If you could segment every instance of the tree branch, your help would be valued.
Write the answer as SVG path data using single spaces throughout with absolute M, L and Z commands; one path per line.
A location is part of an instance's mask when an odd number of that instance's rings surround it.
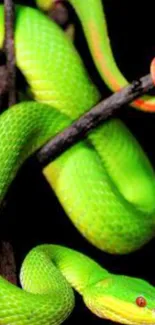
M 0 66 L 0 96 L 3 96 L 6 92 L 7 94 L 8 88 L 8 77 L 5 65 L 1 65 L 3 66 Z
M 152 80 L 151 75 L 147 75 L 134 82 L 130 85 L 115 93 L 108 98 L 104 100 L 97 105 L 88 112 L 82 116 L 69 127 L 55 137 L 41 148 L 37 153 L 37 159 L 41 165 L 41 167 L 45 167 L 49 163 L 74 144 L 85 137 L 89 131 L 93 129 L 106 119 L 112 115 L 117 110 L 123 106 L 123 105 L 128 104 L 148 91 L 154 88 L 154 85 Z
M 15 61 L 14 38 L 14 7 L 13 0 L 4 0 L 5 24 L 5 46 L 6 62 L 6 66 L 0 66 L 0 100 L 7 92 L 8 98 L 8 107 L 16 103 L 16 70 Z M 0 240 L 0 274 L 4 277 L 9 281 L 17 285 L 16 270 L 16 266 L 12 244 L 8 241 Z
M 16 73 L 15 58 L 14 39 L 14 15 L 15 11 L 14 4 L 12 0 L 4 0 L 5 20 L 5 49 L 7 65 L 8 79 L 8 106 L 10 106 L 16 103 Z
M 8 241 L 3 240 L 0 244 L 0 274 L 10 282 L 14 284 L 17 284 L 16 271 L 16 267 L 14 255 L 13 249 L 11 243 Z

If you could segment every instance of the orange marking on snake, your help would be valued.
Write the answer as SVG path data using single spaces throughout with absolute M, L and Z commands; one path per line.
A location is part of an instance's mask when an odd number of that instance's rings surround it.
M 110 80 L 112 85 L 115 89 L 117 91 L 119 91 L 121 88 L 117 82 L 118 81 L 113 78 L 113 75 L 109 69 L 107 68 L 106 59 L 103 54 L 102 52 L 101 45 L 100 35 L 99 34 L 94 23 L 95 22 L 89 22 L 89 29 L 91 32 L 91 36 L 93 40 L 92 49 L 96 62 L 99 62 L 100 66 L 100 70 L 101 72 L 104 71 L 104 74 L 109 75 Z
M 93 40 L 92 49 L 94 56 L 95 60 L 99 62 L 101 74 L 103 70 L 104 71 L 104 75 L 106 74 L 108 77 L 113 88 L 116 92 L 122 89 L 118 83 L 117 80 L 115 80 L 112 73 L 107 67 L 106 60 L 106 56 L 105 58 L 101 47 L 101 43 L 100 36 L 94 23 L 93 21 L 89 22 L 89 27 L 91 32 L 91 36 Z M 150 112 L 154 112 L 155 110 L 155 103 L 151 103 L 145 99 L 140 98 L 135 100 L 129 105 L 135 107 L 143 111 Z M 152 59 L 151 68 L 152 76 L 154 84 L 155 84 L 155 58 L 153 61 Z

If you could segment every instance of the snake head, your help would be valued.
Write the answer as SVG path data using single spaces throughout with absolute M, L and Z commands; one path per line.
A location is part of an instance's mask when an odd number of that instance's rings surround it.
M 86 288 L 83 295 L 84 301 L 87 306 L 93 313 L 102 318 L 110 319 L 111 320 L 123 324 L 127 324 L 144 325 L 148 324 L 152 325 L 155 324 L 155 289 L 152 285 L 145 281 L 140 279 L 124 276 L 114 275 L 110 275 L 109 277 L 92 285 L 92 286 Z

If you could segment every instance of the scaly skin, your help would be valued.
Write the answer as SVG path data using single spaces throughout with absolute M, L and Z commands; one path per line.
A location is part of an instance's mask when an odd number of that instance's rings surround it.
M 99 317 L 108 318 L 123 324 L 146 324 L 155 324 L 155 311 L 153 310 L 155 305 L 155 288 L 143 280 L 124 276 L 120 276 L 111 274 L 91 259 L 83 254 L 65 247 L 54 245 L 41 245 L 31 250 L 27 256 L 22 266 L 20 278 L 23 285 L 25 287 L 31 292 L 38 292 L 40 286 L 40 277 L 44 279 L 43 269 L 45 268 L 50 283 L 50 273 L 46 267 L 46 261 L 45 256 L 49 256 L 54 264 L 61 272 L 67 280 L 82 296 L 85 303 L 89 309 Z M 143 308 L 138 307 L 135 302 L 138 295 L 142 295 L 147 300 L 147 306 Z M 40 268 L 42 272 L 40 276 Z
M 155 175 L 150 163 L 137 142 L 120 120 L 112 119 L 89 134 L 88 139 L 75 145 L 44 169 L 43 172 L 49 182 L 66 212 L 76 227 L 88 240 L 99 248 L 111 253 L 128 253 L 139 248 L 154 236 L 155 222 Z M 35 100 L 39 102 L 24 102 L 16 105 L 2 114 L 0 118 L 0 201 L 3 199 L 11 183 L 24 160 L 52 137 L 69 125 L 85 111 L 88 110 L 100 100 L 101 96 L 91 81 L 78 54 L 70 41 L 57 26 L 37 10 L 20 6 L 16 10 L 15 37 L 16 61 L 19 68 L 27 80 Z M 24 276 L 23 270 L 21 276 L 25 289 L 28 293 L 17 288 L 0 277 L 0 324 L 22 325 L 27 324 L 43 325 L 59 324 L 68 316 L 74 306 L 74 298 L 68 282 L 80 292 L 83 296 L 86 304 L 91 310 L 100 316 L 128 324 L 155 324 L 154 307 L 154 288 L 141 280 L 110 275 L 93 261 L 87 263 L 88 258 L 63 248 L 54 250 L 53 246 L 43 246 L 39 255 L 35 255 L 35 271 L 29 271 L 29 264 L 34 264 L 33 252 Z M 3 6 L 0 6 L 0 46 L 3 46 L 4 32 L 4 17 Z M 138 308 L 135 303 L 135 297 L 144 294 L 148 302 L 146 308 Z M 46 250 L 53 261 L 63 273 L 68 283 L 55 268 L 52 263 L 49 267 L 49 259 L 42 251 Z M 52 281 L 51 272 L 57 281 Z M 87 277 L 91 269 L 90 282 Z M 34 274 L 34 281 L 30 282 Z
M 68 0 L 74 7 L 81 21 L 87 40 L 89 48 L 99 73 L 109 88 L 113 91 L 117 91 L 121 89 L 129 84 L 127 80 L 121 72 L 118 67 L 114 57 L 112 51 L 108 34 L 108 30 L 107 25 L 106 16 L 104 11 L 103 0 L 89 0 L 86 11 L 86 5 L 85 1 L 77 0 Z M 134 108 L 149 112 L 155 112 L 155 97 L 153 96 L 144 95 L 130 103 L 130 106 L 134 107 Z M 51 0 L 50 3 L 54 3 L 58 0 Z M 40 1 L 40 6 L 42 6 L 42 1 Z

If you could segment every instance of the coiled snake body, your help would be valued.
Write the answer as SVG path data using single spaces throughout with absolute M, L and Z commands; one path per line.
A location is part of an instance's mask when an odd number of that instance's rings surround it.
M 148 159 L 138 143 L 123 123 L 117 119 L 112 119 L 88 134 L 87 140 L 79 142 L 46 167 L 43 172 L 56 194 L 66 213 L 80 232 L 94 245 L 100 249 L 112 253 L 129 253 L 139 248 L 154 236 L 155 226 L 155 176 L 154 171 Z M 3 199 L 11 183 L 25 159 L 38 149 L 47 141 L 69 125 L 83 113 L 87 111 L 99 101 L 101 96 L 91 80 L 79 55 L 70 41 L 58 26 L 37 9 L 17 5 L 16 10 L 15 37 L 16 62 L 27 81 L 35 101 L 26 101 L 18 104 L 1 114 L 0 121 L 0 201 Z M 0 277 L 0 324 L 39 325 L 60 324 L 70 313 L 74 305 L 74 297 L 70 284 L 83 295 L 86 305 L 100 317 L 106 317 L 124 324 L 155 324 L 155 289 L 143 280 L 112 275 L 86 256 L 67 248 L 53 245 L 43 245 L 32 250 L 25 259 L 21 272 L 21 281 L 26 291 L 15 287 Z M 92 18 L 100 19 L 100 1 L 94 0 L 89 0 L 88 12 L 83 0 L 70 0 L 84 22 L 89 18 L 93 27 L 94 22 Z M 4 8 L 0 5 L 0 44 L 2 48 L 4 37 Z M 147 300 L 147 304 L 143 309 L 136 305 L 136 297 L 143 294 Z M 83 29 L 87 32 L 85 24 Z

